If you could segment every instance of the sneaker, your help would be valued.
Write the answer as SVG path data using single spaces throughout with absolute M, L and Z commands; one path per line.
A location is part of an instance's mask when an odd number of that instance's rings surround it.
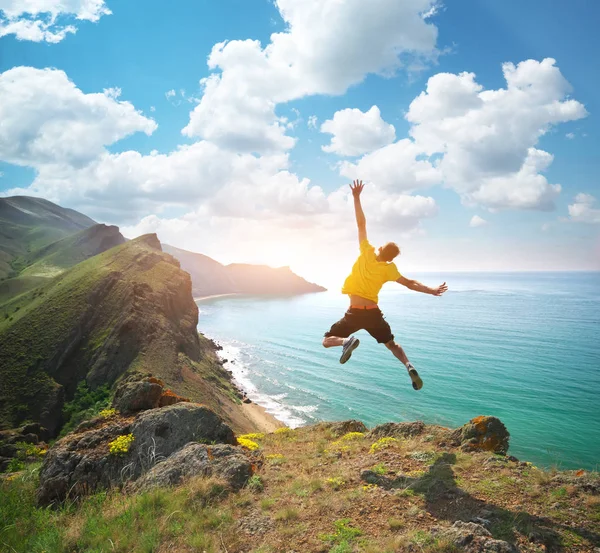
M 342 354 L 340 358 L 340 363 L 342 364 L 346 363 L 351 356 L 353 351 L 359 346 L 360 341 L 356 337 L 352 336 L 346 340 L 343 346 L 343 350 Z
M 415 390 L 419 390 L 422 388 L 423 384 L 422 380 L 419 375 L 416 369 L 411 365 L 407 369 L 412 382 L 412 385 Z

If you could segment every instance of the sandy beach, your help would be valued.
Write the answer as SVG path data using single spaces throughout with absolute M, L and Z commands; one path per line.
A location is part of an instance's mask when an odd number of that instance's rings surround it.
M 284 427 L 286 425 L 278 420 L 270 414 L 266 412 L 265 408 L 255 403 L 246 404 L 242 402 L 242 408 L 244 413 L 253 423 L 260 432 L 268 433 L 273 432 L 278 428 Z

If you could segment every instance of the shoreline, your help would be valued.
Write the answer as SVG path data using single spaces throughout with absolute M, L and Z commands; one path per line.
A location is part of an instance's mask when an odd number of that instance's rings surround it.
M 218 294 L 203 296 L 195 297 L 193 298 L 194 302 L 200 302 L 209 300 L 214 299 L 226 297 L 237 296 L 242 295 L 239 293 L 226 293 L 224 294 Z
M 285 424 L 266 411 L 266 408 L 252 401 L 251 403 L 241 403 L 242 410 L 248 419 L 252 421 L 260 432 L 267 433 L 271 433 L 278 429 L 286 426 Z
M 247 392 L 239 381 L 236 380 L 234 375 L 230 370 L 225 368 L 225 362 L 220 353 L 223 348 L 215 339 L 205 336 L 213 346 L 215 354 L 222 368 L 227 374 L 231 383 L 240 394 L 242 414 L 254 424 L 259 432 L 271 433 L 279 428 L 286 427 L 286 423 L 278 419 L 272 414 L 267 412 L 266 407 L 259 404 L 249 398 Z M 244 402 L 248 399 L 249 403 Z

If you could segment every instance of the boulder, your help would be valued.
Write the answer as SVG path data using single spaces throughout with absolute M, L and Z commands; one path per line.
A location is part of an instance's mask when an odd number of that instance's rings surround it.
M 348 433 L 353 432 L 361 432 L 365 433 L 368 429 L 361 421 L 355 420 L 345 420 L 347 421 L 335 422 L 324 422 L 317 425 L 319 429 L 327 429 L 336 437 L 340 437 Z
M 47 429 L 43 427 L 40 423 L 34 422 L 36 423 L 31 423 L 24 426 L 19 430 L 20 434 L 35 434 L 41 441 L 45 441 L 50 440 L 51 436 Z
M 122 472 L 132 461 L 128 455 L 123 456 L 111 455 L 109 451 L 109 443 L 119 436 L 129 434 L 131 424 L 127 421 L 117 420 L 99 428 L 70 434 L 55 443 L 46 455 L 40 471 L 37 499 L 39 505 L 44 506 L 61 502 L 68 498 L 77 498 L 92 492 L 99 487 L 109 488 L 120 483 L 122 478 Z
M 16 445 L 12 444 L 6 444 L 0 446 L 0 457 L 4 457 L 9 458 L 17 456 L 18 449 Z
M 379 439 L 383 437 L 406 438 L 422 434 L 424 431 L 426 426 L 424 422 L 420 421 L 416 421 L 414 422 L 390 423 L 381 424 L 377 426 L 370 431 L 368 435 L 369 439 Z
M 0 457 L 0 473 L 1 473 L 5 472 L 9 465 L 11 460 L 10 458 Z
M 481 525 L 471 522 L 456 521 L 450 528 L 437 528 L 432 531 L 433 534 L 450 540 L 458 547 L 462 548 L 467 553 L 518 553 L 519 549 L 516 546 L 505 541 L 494 539 L 489 531 Z
M 164 390 L 159 400 L 159 407 L 163 407 L 176 404 L 182 402 L 190 402 L 191 400 L 187 398 L 182 397 L 176 394 L 169 389 Z
M 39 439 L 37 435 L 32 433 L 27 434 L 16 434 L 7 439 L 6 442 L 8 444 L 15 444 L 21 442 L 29 444 L 35 444 L 39 443 Z
M 129 481 L 134 481 L 153 467 L 157 463 L 168 458 L 188 443 L 201 441 L 232 444 L 236 443 L 233 431 L 213 412 L 206 407 L 198 404 L 180 403 L 175 405 L 141 412 L 133 418 L 113 418 L 106 420 L 97 419 L 90 429 L 81 428 L 56 442 L 46 455 L 40 473 L 40 482 L 38 490 L 38 504 L 45 505 L 62 502 L 67 498 L 77 498 L 92 492 L 99 487 L 108 488 L 122 485 Z M 133 440 L 128 451 L 120 455 L 110 454 L 109 444 L 120 436 L 133 434 Z
M 252 465 L 240 448 L 229 445 L 222 445 L 208 446 L 204 444 L 190 443 L 164 461 L 157 464 L 134 483 L 132 487 L 134 491 L 145 491 L 153 488 L 179 485 L 183 480 L 195 476 L 214 476 L 226 481 L 234 490 L 238 490 L 244 486 L 253 473 Z
M 453 446 L 459 446 L 464 451 L 488 451 L 499 454 L 506 454 L 509 447 L 509 439 L 510 435 L 504 424 L 497 417 L 485 416 L 480 416 L 473 419 L 468 423 L 452 432 L 450 439 Z
M 236 445 L 237 443 L 232 429 L 227 425 L 211 410 L 206 406 L 190 403 L 180 403 L 166 407 L 142 412 L 136 418 L 132 426 L 132 430 L 135 440 L 132 446 L 133 455 L 143 464 L 150 460 L 150 467 L 156 462 L 164 459 L 190 442 L 221 443 Z
M 136 382 L 125 382 L 120 384 L 116 390 L 112 405 L 122 414 L 130 414 L 139 411 L 158 408 L 163 390 L 161 385 L 154 382 L 138 381 Z

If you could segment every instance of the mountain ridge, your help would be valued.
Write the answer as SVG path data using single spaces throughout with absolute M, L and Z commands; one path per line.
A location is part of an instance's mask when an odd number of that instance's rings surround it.
M 193 300 L 191 280 L 175 258 L 163 252 L 155 233 L 122 244 L 78 264 L 39 287 L 15 298 L 5 304 L 9 311 L 0 322 L 0 428 L 12 428 L 29 419 L 42 423 L 54 435 L 64 422 L 61 413 L 65 402 L 73 397 L 80 382 L 85 381 L 91 389 L 113 384 L 128 371 L 142 370 L 163 379 L 176 393 L 205 403 L 239 427 L 250 427 L 249 422 L 235 410 L 237 391 L 222 368 L 208 340 L 197 334 L 198 310 Z
M 327 291 L 325 287 L 309 282 L 292 272 L 289 266 L 275 268 L 265 265 L 238 263 L 233 263 L 225 265 L 203 254 L 188 251 L 165 244 L 164 250 L 180 260 L 183 269 L 190 273 L 192 280 L 194 297 L 201 297 L 222 294 L 290 295 Z

